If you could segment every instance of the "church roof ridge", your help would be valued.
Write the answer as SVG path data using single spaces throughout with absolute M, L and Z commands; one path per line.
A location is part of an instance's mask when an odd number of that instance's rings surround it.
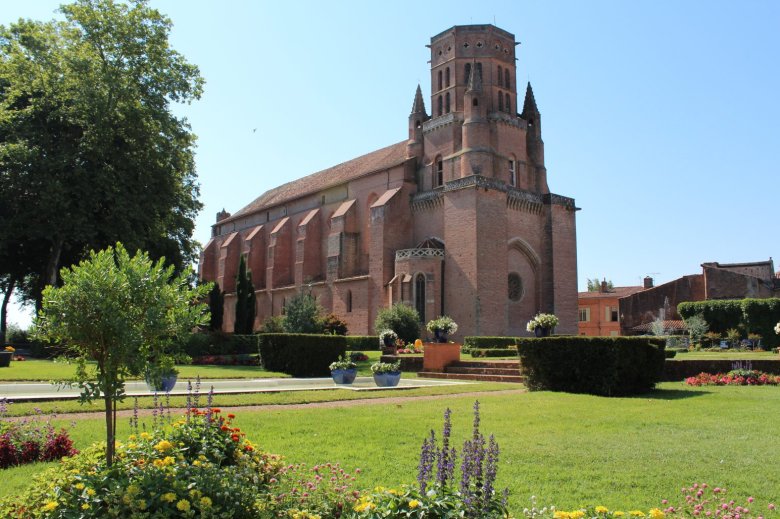
M 388 168 L 402 163 L 408 160 L 406 156 L 406 148 L 409 141 L 405 140 L 357 157 L 344 162 L 297 179 L 266 191 L 250 203 L 226 219 L 219 222 L 219 224 L 239 219 L 253 213 L 270 208 L 295 199 L 300 198 L 372 173 L 376 171 Z

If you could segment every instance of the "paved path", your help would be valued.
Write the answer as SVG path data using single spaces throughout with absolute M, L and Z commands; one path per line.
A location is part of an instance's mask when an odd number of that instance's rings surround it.
M 366 391 L 396 389 L 407 389 L 423 387 L 461 385 L 462 381 L 416 378 L 402 378 L 397 388 L 378 388 L 371 377 L 358 377 L 352 385 L 336 385 L 331 378 L 309 378 L 305 379 L 285 378 L 231 379 L 201 379 L 200 394 L 207 393 L 213 386 L 215 394 L 230 394 L 291 391 L 347 389 L 354 391 Z M 40 383 L 0 383 L 0 398 L 6 398 L 12 401 L 36 401 L 77 399 L 80 392 L 78 388 L 65 388 L 42 382 Z M 126 394 L 131 397 L 153 395 L 144 382 L 132 381 L 125 384 Z M 187 380 L 179 380 L 170 395 L 187 395 Z

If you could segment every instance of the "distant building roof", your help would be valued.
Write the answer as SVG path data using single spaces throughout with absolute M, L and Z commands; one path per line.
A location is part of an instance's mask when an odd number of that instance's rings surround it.
M 287 183 L 267 191 L 231 216 L 226 220 L 234 220 L 248 214 L 336 186 L 368 174 L 402 164 L 406 159 L 407 140 L 392 145 Z
M 578 298 L 581 299 L 615 298 L 620 298 L 632 295 L 633 294 L 645 290 L 644 286 L 628 286 L 626 287 L 614 287 L 606 292 L 594 291 L 578 292 Z
M 682 332 L 688 330 L 683 320 L 663 320 L 665 331 L 678 332 Z M 645 323 L 638 325 L 631 328 L 631 331 L 635 333 L 650 333 L 652 330 L 652 323 Z

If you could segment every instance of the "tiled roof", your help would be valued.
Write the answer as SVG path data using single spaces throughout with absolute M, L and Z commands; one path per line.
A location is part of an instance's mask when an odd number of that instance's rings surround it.
M 687 329 L 683 320 L 663 320 L 665 331 L 683 331 Z M 645 323 L 632 327 L 631 329 L 632 332 L 648 333 L 652 331 L 651 329 L 653 323 Z
M 403 141 L 351 160 L 282 185 L 265 192 L 248 205 L 238 211 L 225 221 L 229 221 L 252 213 L 273 206 L 347 182 L 373 172 L 399 165 L 406 160 L 407 141 Z
M 626 287 L 615 287 L 611 290 L 607 292 L 591 291 L 578 293 L 578 298 L 581 299 L 615 298 L 622 298 L 644 290 L 644 286 L 630 286 Z

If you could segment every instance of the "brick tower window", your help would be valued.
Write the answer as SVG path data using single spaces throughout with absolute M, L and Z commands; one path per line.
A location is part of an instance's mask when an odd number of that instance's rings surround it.
M 415 307 L 419 315 L 420 322 L 425 322 L 425 287 L 426 283 L 425 276 L 420 273 L 415 278 Z
M 348 289 L 346 296 L 346 312 L 351 314 L 352 310 L 352 291 Z
M 502 85 L 503 81 L 503 74 L 502 72 L 503 70 L 501 66 L 499 66 L 498 69 L 498 84 L 501 85 Z
M 508 274 L 508 298 L 512 301 L 519 301 L 522 297 L 524 293 L 522 279 L 518 273 L 513 272 Z
M 498 109 L 499 111 L 503 111 L 503 95 L 500 91 L 498 94 Z
M 437 103 L 437 115 L 440 116 L 443 114 L 443 100 L 442 96 L 438 96 Z
M 443 185 L 443 161 L 440 155 L 434 160 L 434 170 L 433 187 L 438 187 Z
M 443 87 L 442 72 L 440 69 L 438 72 L 438 90 L 442 90 Z
M 506 89 L 510 89 L 510 74 L 509 69 L 506 69 L 505 72 L 505 87 Z M 499 78 L 499 82 L 500 84 L 500 80 Z
M 506 109 L 507 113 L 511 113 L 511 101 L 509 93 L 505 94 L 505 101 Z
M 445 113 L 450 113 L 451 109 L 450 94 L 448 91 L 445 96 Z
M 445 71 L 445 87 L 449 87 L 450 85 L 450 69 L 448 66 Z
M 464 84 L 467 84 L 469 80 L 471 71 L 471 63 L 466 63 L 464 73 L 465 71 Z
M 509 182 L 510 186 L 517 186 L 516 163 L 514 159 L 510 159 L 508 162 L 509 176 Z

